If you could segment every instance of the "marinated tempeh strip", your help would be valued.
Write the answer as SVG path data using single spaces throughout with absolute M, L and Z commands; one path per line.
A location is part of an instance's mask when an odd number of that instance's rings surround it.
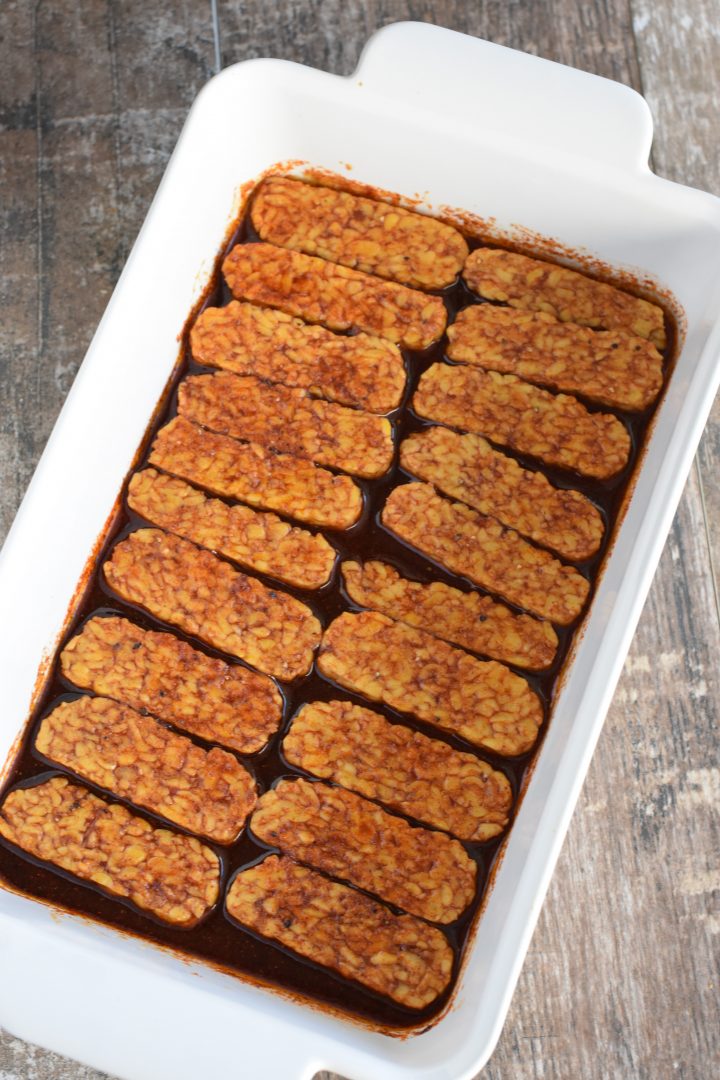
M 423 721 L 461 736 L 472 743 L 506 755 L 517 755 L 530 749 L 534 744 L 543 716 L 540 700 L 525 680 L 495 661 L 483 662 L 422 631 L 374 612 L 342 613 L 326 630 L 318 660 L 319 671 L 337 683 L 373 701 L 379 701 L 394 709 L 413 714 Z
M 631 446 L 629 432 L 614 415 L 589 412 L 577 399 L 565 394 L 554 395 L 516 377 L 463 366 L 435 364 L 422 376 L 412 406 L 420 416 L 485 436 L 518 452 L 531 455 L 546 463 L 599 479 L 609 478 L 624 468 L 628 460 Z
M 306 391 L 275 384 L 270 385 L 252 376 L 240 376 L 229 373 L 190 376 L 179 385 L 178 414 L 213 431 L 282 451 L 367 478 L 380 476 L 389 468 L 393 454 L 392 427 L 387 419 L 312 397 Z
M 188 830 L 223 844 L 229 844 L 236 840 L 257 800 L 255 782 L 249 773 L 233 755 L 215 747 L 207 752 L 152 718 L 107 698 L 84 696 L 72 701 L 61 703 L 42 721 L 35 740 L 36 750 L 47 758 L 135 805 L 145 808 Z
M 447 354 L 454 361 L 480 365 L 486 369 L 517 375 L 533 383 L 579 394 L 597 403 L 631 411 L 643 410 L 654 401 L 662 385 L 662 356 L 651 342 L 644 338 L 621 331 L 595 331 L 583 326 L 561 322 L 546 312 L 527 312 L 486 304 L 479 304 L 462 310 L 448 330 L 449 344 Z
M 205 494 L 182 481 L 148 468 L 132 476 L 128 491 L 128 504 L 133 510 L 152 523 L 232 559 L 250 568 L 303 589 L 319 589 L 328 582 L 333 569 L 336 551 L 323 537 L 293 526 L 271 513 L 263 513 L 242 505 L 230 506 L 219 500 L 208 498 Z
M 589 594 L 589 583 L 575 568 L 563 564 L 546 551 L 533 547 L 512 530 L 462 504 L 451 502 L 437 495 L 430 485 L 412 483 L 395 489 L 390 495 L 382 512 L 382 523 L 400 538 L 450 570 L 538 616 L 560 625 L 567 625 L 578 617 Z
M 226 904 L 228 914 L 240 924 L 300 955 L 411 1009 L 422 1009 L 435 1000 L 448 985 L 453 967 L 453 954 L 445 936 L 439 929 L 408 915 L 397 916 L 384 905 L 351 888 L 337 883 L 284 857 L 270 855 L 260 863 L 239 873 L 228 890 Z
M 217 855 L 197 839 L 154 827 L 119 804 L 109 804 L 86 789 L 62 777 L 54 777 L 46 782 L 10 792 L 0 810 L 0 835 L 35 858 L 51 863 L 84 881 L 98 886 L 113 896 L 129 900 L 138 907 L 175 926 L 188 928 L 193 926 L 218 902 L 220 867 Z
M 242 444 L 231 438 L 211 433 L 177 416 L 157 434 L 149 460 L 151 464 L 219 495 L 240 500 L 253 506 L 275 511 L 309 524 L 336 529 L 347 529 L 360 518 L 363 503 L 360 489 L 350 477 L 335 475 L 304 460 L 273 452 L 254 444 Z
M 410 913 L 434 922 L 449 923 L 459 917 L 474 896 L 477 867 L 459 842 L 442 833 L 411 825 L 359 796 L 344 789 L 302 779 L 283 780 L 260 797 L 249 826 L 259 839 L 298 860 L 368 891 Z
M 90 619 L 62 651 L 60 661 L 63 675 L 75 685 L 150 713 L 210 742 L 216 742 L 243 753 L 255 753 L 264 746 L 280 725 L 283 705 L 281 694 L 271 679 L 238 665 L 210 657 L 169 633 L 145 630 L 121 617 L 96 617 Z
M 273 177 L 263 182 L 254 200 L 251 212 L 253 225 L 263 240 L 420 288 L 440 289 L 452 283 L 461 269 L 468 253 L 467 243 L 459 232 L 438 220 L 385 203 L 329 188 L 280 177 Z
M 524 469 L 516 460 L 493 449 L 483 437 L 471 434 L 462 435 L 443 427 L 432 427 L 407 438 L 400 447 L 400 460 L 402 467 L 420 479 L 432 483 L 441 491 L 498 520 L 571 561 L 579 561 L 589 558 L 597 552 L 604 534 L 604 523 L 601 514 L 589 499 L 577 491 L 555 488 L 542 473 Z
M 194 359 L 203 364 L 308 390 L 315 395 L 349 405 L 358 405 L 372 412 L 385 413 L 399 406 L 405 384 L 405 370 L 399 348 L 387 340 L 361 333 L 352 336 L 338 335 L 320 326 L 307 324 L 280 311 L 234 301 L 221 308 L 208 308 L 200 315 L 191 332 L 190 339 Z
M 500 249 L 478 248 L 469 255 L 462 275 L 471 290 L 490 300 L 505 302 L 514 308 L 548 312 L 563 322 L 572 322 L 598 329 L 619 330 L 651 340 L 659 348 L 664 348 L 666 343 L 663 312 L 660 307 L 617 288 L 556 264 Z
M 408 349 L 424 349 L 440 338 L 446 326 L 446 311 L 442 299 L 321 259 L 265 243 L 237 244 L 222 263 L 224 276 L 235 297 L 279 309 L 310 322 L 323 324 L 333 330 L 342 331 L 353 329 L 379 336 Z
M 471 754 L 458 752 L 445 743 L 396 724 L 391 724 L 376 713 L 345 701 L 308 703 L 300 710 L 283 742 L 283 752 L 288 761 L 316 776 L 333 782 L 467 841 L 485 841 L 499 834 L 507 824 L 512 801 L 511 785 L 505 776 Z
M 354 602 L 426 631 L 451 643 L 501 661 L 531 670 L 541 670 L 550 666 L 555 658 L 558 642 L 557 634 L 550 623 L 522 614 L 516 614 L 504 605 L 473 590 L 466 593 L 438 581 L 425 584 L 404 578 L 390 565 L 375 561 L 361 564 L 347 560 L 341 567 L 346 590 Z
M 226 653 L 241 658 L 265 673 L 285 679 L 291 679 L 307 673 L 311 667 L 314 650 L 320 641 L 320 624 L 307 606 L 282 591 L 269 589 L 258 581 L 234 570 L 230 565 L 181 538 L 151 529 L 142 529 L 133 533 L 118 544 L 103 568 L 107 582 L 124 599 L 140 606 L 158 618 Z

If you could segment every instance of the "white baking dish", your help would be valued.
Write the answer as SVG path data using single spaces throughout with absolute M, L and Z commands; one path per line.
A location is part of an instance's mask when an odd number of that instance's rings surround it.
M 18 1035 L 131 1080 L 212 1080 L 216 1077 L 306 1078 L 325 1067 L 357 1080 L 456 1080 L 473 1075 L 487 1059 L 497 1039 L 532 930 L 720 376 L 720 200 L 658 179 L 647 168 L 652 123 L 643 99 L 617 84 L 428 25 L 396 24 L 373 37 L 354 76 L 344 79 L 276 60 L 251 61 L 226 70 L 208 84 L 196 101 L 150 212 L 43 456 L 0 558 L 0 678 L 4 705 L 0 719 L 0 763 L 7 759 L 25 720 L 41 663 L 56 642 L 80 578 L 176 359 L 178 333 L 205 283 L 239 197 L 239 186 L 279 160 L 300 159 L 386 189 L 474 212 L 511 237 L 516 224 L 651 280 L 672 294 L 683 312 L 684 347 L 660 413 L 629 508 L 513 830 L 453 1006 L 429 1033 L 397 1041 L 299 1005 L 110 930 L 0 890 L 0 1023 Z

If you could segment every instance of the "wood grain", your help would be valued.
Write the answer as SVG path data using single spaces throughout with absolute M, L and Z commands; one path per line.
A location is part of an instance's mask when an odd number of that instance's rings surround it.
M 145 214 L 194 95 L 212 73 L 213 45 L 209 6 L 200 13 L 192 2 L 171 4 L 159 18 L 140 0 L 127 0 L 121 8 L 95 0 L 81 6 L 64 0 L 50 4 L 9 3 L 3 6 L 4 27 L 0 49 L 0 176 L 4 196 L 0 202 L 0 278 L 3 290 L 2 400 L 0 446 L 3 464 L 3 497 L 0 506 L 0 537 L 4 537 Z
M 642 89 L 654 114 L 657 135 L 653 150 L 653 161 L 656 171 L 669 179 L 701 188 L 720 195 L 720 99 L 717 75 L 720 70 L 720 11 L 716 0 L 693 0 L 692 4 L 680 4 L 667 0 L 660 4 L 645 0 L 633 0 L 633 28 L 642 69 Z M 720 463 L 720 397 L 716 401 L 698 451 L 697 461 L 701 497 L 706 509 L 705 519 L 715 586 L 716 602 L 720 603 L 718 584 L 720 580 L 720 485 L 717 480 Z
M 720 565 L 720 488 L 715 480 L 720 452 L 720 412 L 715 412 L 687 487 L 544 908 L 502 1037 L 482 1080 L 604 1080 L 617 1078 L 707 1080 L 720 1073 L 720 1027 L 717 1002 L 720 911 L 711 905 L 720 885 L 715 853 L 720 850 L 718 732 L 720 628 L 712 569 Z M 162 5 L 94 0 L 31 5 L 6 1 L 0 55 L 0 261 L 5 332 L 1 348 L 0 475 L 0 535 L 9 523 L 145 212 L 190 101 L 212 70 L 215 49 L 210 3 L 170 0 Z M 720 68 L 720 18 L 716 0 L 591 0 L 511 0 L 505 3 L 425 0 L 281 0 L 273 6 L 258 0 L 218 0 L 222 63 L 260 55 L 280 56 L 340 73 L 351 72 L 367 36 L 384 23 L 411 18 L 444 25 L 615 78 L 646 92 L 656 118 L 654 165 L 662 175 L 720 192 L 717 72 Z M 100 1080 L 101 1074 L 5 1036 L 0 1038 L 0 1076 L 6 1079 Z

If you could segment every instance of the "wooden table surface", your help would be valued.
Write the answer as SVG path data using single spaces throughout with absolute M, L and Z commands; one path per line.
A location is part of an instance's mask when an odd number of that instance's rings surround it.
M 3 329 L 0 346 L 0 538 L 5 534 L 143 218 L 193 97 L 218 66 L 255 56 L 283 57 L 339 73 L 351 72 L 364 42 L 377 27 L 406 18 L 436 23 L 617 79 L 645 93 L 656 121 L 653 166 L 660 175 L 720 194 L 720 93 L 720 9 L 717 0 L 521 0 L 470 2 L 459 0 L 216 0 L 44 0 L 4 0 L 0 9 L 0 281 Z M 720 926 L 719 815 L 720 630 L 717 583 L 720 566 L 720 410 L 716 407 L 689 479 L 523 970 L 503 1034 L 482 1080 L 582 1080 L 616 1078 L 707 1080 L 720 1076 L 719 957 Z M 1 1080 L 97 1080 L 100 1073 L 0 1034 Z

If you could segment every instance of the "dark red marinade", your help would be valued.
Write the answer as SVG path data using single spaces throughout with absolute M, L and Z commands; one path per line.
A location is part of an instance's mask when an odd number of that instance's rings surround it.
M 478 889 L 472 905 L 454 924 L 444 928 L 455 954 L 455 974 L 448 990 L 423 1011 L 407 1009 L 239 927 L 224 915 L 222 899 L 208 917 L 191 930 L 176 929 L 54 867 L 46 866 L 0 838 L 0 876 L 15 890 L 161 944 L 183 954 L 354 1017 L 388 1031 L 424 1027 L 442 1012 L 452 993 L 462 957 L 505 835 L 487 842 L 463 844 L 478 865 Z M 324 531 L 343 559 L 382 559 L 417 581 L 441 580 L 466 592 L 475 586 L 426 559 L 388 533 L 379 522 L 379 512 L 390 489 L 411 479 L 397 464 L 397 451 L 393 467 L 382 479 L 360 482 L 366 500 L 361 520 L 347 532 Z M 544 472 L 558 487 L 571 487 L 586 494 L 602 512 L 607 527 L 601 550 L 578 568 L 595 586 L 657 402 L 641 414 L 629 415 L 579 398 L 592 411 L 614 412 L 630 431 L 632 450 L 627 467 L 609 482 L 598 482 L 552 468 L 514 453 L 522 465 Z M 585 615 L 568 628 L 556 627 L 560 644 L 553 667 L 538 675 L 515 668 L 541 696 L 546 715 L 535 749 L 511 760 L 473 746 L 458 738 L 373 702 L 371 707 L 389 718 L 437 738 L 462 751 L 475 753 L 509 777 L 516 803 L 527 772 L 541 745 L 558 680 L 572 641 Z M 116 541 L 148 523 L 128 510 L 124 495 L 121 512 L 105 543 L 61 648 L 90 616 L 112 613 L 125 614 L 142 627 L 168 630 L 208 654 L 238 662 L 118 598 L 107 586 L 99 569 Z M 283 726 L 265 750 L 244 760 L 255 774 L 261 793 L 284 775 L 304 775 L 285 761 L 278 746 L 294 715 L 303 703 L 340 697 L 367 706 L 365 699 L 333 684 L 319 674 L 314 666 L 309 676 L 281 686 L 285 701 Z M 46 687 L 29 722 L 17 760 L 4 788 L 34 783 L 58 772 L 32 748 L 38 723 L 61 701 L 81 695 L 60 675 L 57 657 Z M 395 443 L 430 424 L 415 415 L 409 405 L 421 374 L 433 363 L 445 359 L 446 337 L 424 352 L 403 352 L 408 379 L 401 407 L 389 415 L 395 430 Z M 358 610 L 343 591 L 337 563 L 330 584 L 313 593 L 281 586 L 313 608 L 324 627 L 344 610 Z M 178 382 L 187 375 L 211 370 L 193 362 L 188 344 L 190 321 L 183 337 L 183 357 L 156 422 L 148 432 L 140 467 L 145 463 L 156 432 L 176 414 Z M 246 829 L 237 843 L 228 848 L 215 848 L 222 860 L 225 886 L 238 868 L 254 863 L 271 849 L 250 837 Z M 460 309 L 481 302 L 460 280 L 441 292 L 451 321 Z M 202 308 L 227 304 L 232 297 L 220 274 L 220 260 Z M 258 240 L 247 215 L 234 233 L 223 255 L 235 244 Z M 667 346 L 663 357 L 666 377 L 675 351 L 676 332 L 672 320 L 666 315 Z M 166 823 L 128 803 L 132 811 L 157 825 Z M 197 745 L 208 746 L 202 739 L 188 735 Z M 481 244 L 467 236 L 471 250 Z M 103 795 L 82 777 L 81 783 Z M 255 575 L 272 586 L 273 579 Z

